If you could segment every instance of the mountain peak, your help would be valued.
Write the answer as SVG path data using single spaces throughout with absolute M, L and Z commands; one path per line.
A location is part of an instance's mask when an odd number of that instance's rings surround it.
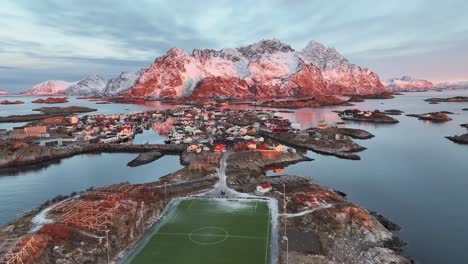
M 410 76 L 406 75 L 405 75 L 400 78 L 393 78 L 387 81 L 387 83 L 388 87 L 395 91 L 424 91 L 429 90 L 435 88 L 434 84 L 432 82 L 425 80 L 420 79 L 416 79 Z
M 64 92 L 69 95 L 81 95 L 79 96 L 88 95 L 95 95 L 102 94 L 107 84 L 107 82 L 104 78 L 99 75 L 95 74 L 90 74 L 83 79 L 67 88 Z
M 6 90 L 2 89 L 0 89 L 0 95 L 5 95 L 9 94 Z
M 250 59 L 257 58 L 265 54 L 271 54 L 279 52 L 285 53 L 294 51 L 291 46 L 283 43 L 277 39 L 265 39 L 250 45 L 238 48 L 237 49 L 242 55 Z
M 64 93 L 66 89 L 75 84 L 76 83 L 59 80 L 48 80 L 35 85 L 29 90 L 21 93 L 21 94 L 30 95 L 59 95 Z

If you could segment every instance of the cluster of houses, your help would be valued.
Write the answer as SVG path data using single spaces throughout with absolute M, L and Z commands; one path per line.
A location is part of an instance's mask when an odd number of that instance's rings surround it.
M 263 131 L 271 132 L 282 131 L 288 131 L 292 129 L 289 120 L 275 116 L 274 112 L 233 110 L 226 109 L 222 110 L 193 107 L 188 107 L 173 111 L 169 114 L 176 120 L 173 124 L 173 127 L 168 136 L 166 143 L 173 144 L 188 144 L 187 151 L 199 153 L 203 151 L 208 151 L 223 152 L 230 148 L 241 150 L 251 150 L 255 149 L 285 151 L 284 145 L 280 144 L 267 144 L 260 132 Z
M 281 152 L 286 150 L 285 145 L 279 144 L 267 143 L 261 132 L 281 132 L 295 130 L 288 119 L 276 116 L 274 111 L 239 110 L 198 107 L 186 107 L 171 110 L 153 111 L 126 114 L 71 116 L 60 116 L 52 117 L 20 127 L 16 127 L 9 133 L 3 133 L 2 137 L 7 137 L 12 140 L 31 141 L 44 146 L 64 146 L 75 144 L 119 143 L 130 140 L 138 133 L 159 123 L 164 123 L 168 118 L 172 119 L 165 143 L 170 144 L 186 144 L 188 152 L 198 153 L 206 151 L 224 152 L 228 149 L 247 150 L 272 150 Z
M 352 109 L 354 110 L 346 110 L 340 113 L 339 116 L 342 117 L 346 118 L 361 117 L 370 117 L 372 116 L 374 112 L 370 111 L 363 111 L 356 109 Z
M 163 113 L 153 113 L 145 112 L 143 113 L 104 115 L 96 115 L 79 117 L 75 116 L 71 116 L 67 117 L 63 116 L 51 117 L 34 123 L 34 125 L 29 125 L 21 127 L 16 127 L 8 134 L 3 135 L 6 139 L 19 140 L 27 140 L 45 146 L 63 146 L 75 143 L 117 143 L 127 141 L 143 130 L 143 128 L 148 127 L 152 124 L 153 120 L 157 120 L 163 117 Z

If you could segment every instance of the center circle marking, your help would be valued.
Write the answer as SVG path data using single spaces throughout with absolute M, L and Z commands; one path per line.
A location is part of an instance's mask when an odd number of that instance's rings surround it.
M 189 235 L 189 239 L 194 243 L 201 245 L 209 245 L 218 244 L 224 242 L 228 237 L 228 232 L 225 230 L 221 228 L 217 227 L 203 227 L 193 230 Z M 199 241 L 201 240 L 196 238 L 197 236 L 208 237 L 212 237 L 213 241 L 208 242 L 204 241 Z M 215 232 L 221 233 L 219 235 L 217 234 L 211 234 Z

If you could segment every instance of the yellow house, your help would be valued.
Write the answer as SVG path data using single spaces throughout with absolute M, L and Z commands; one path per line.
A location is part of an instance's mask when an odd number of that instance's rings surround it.
M 280 152 L 284 152 L 286 149 L 284 145 L 280 144 L 279 144 L 275 146 L 275 150 Z

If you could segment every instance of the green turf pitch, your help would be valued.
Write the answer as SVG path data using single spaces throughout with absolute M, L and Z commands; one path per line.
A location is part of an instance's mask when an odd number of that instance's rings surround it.
M 132 260 L 132 264 L 164 263 L 169 264 L 239 264 L 243 263 L 256 264 L 265 264 L 269 262 L 271 228 L 269 219 L 270 215 L 267 203 L 260 201 L 230 201 L 194 199 L 182 201 L 171 209 L 158 230 L 144 247 Z

